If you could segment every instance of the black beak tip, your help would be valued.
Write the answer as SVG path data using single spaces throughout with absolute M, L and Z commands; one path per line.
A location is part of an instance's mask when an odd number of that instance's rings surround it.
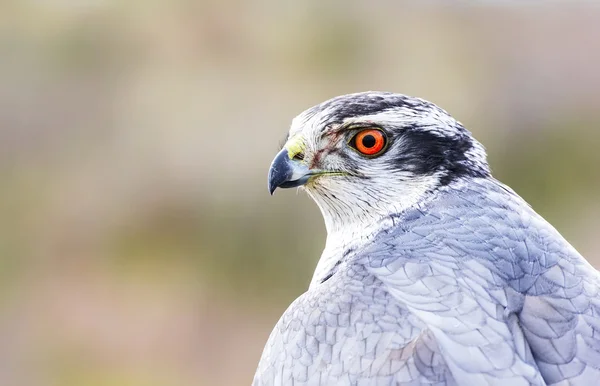
M 288 180 L 292 173 L 292 171 L 288 163 L 289 161 L 286 149 L 284 149 L 277 155 L 273 161 L 269 170 L 268 177 L 268 189 L 270 194 L 273 195 L 274 191 L 286 181 Z

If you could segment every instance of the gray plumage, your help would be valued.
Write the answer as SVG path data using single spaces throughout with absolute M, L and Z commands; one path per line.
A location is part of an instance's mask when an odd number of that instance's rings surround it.
M 485 385 L 593 385 L 600 379 L 600 276 L 569 243 L 514 192 L 481 170 L 443 172 L 441 168 L 394 175 L 392 168 L 402 169 L 402 165 L 390 164 L 395 149 L 406 149 L 406 125 L 389 126 L 398 110 L 397 105 L 382 109 L 391 118 L 380 122 L 367 119 L 368 123 L 389 131 L 390 141 L 395 141 L 380 159 L 357 157 L 343 164 L 363 170 L 356 164 L 362 162 L 401 180 L 417 193 L 410 195 L 393 183 L 375 190 L 370 184 L 384 183 L 366 172 L 347 176 L 321 177 L 306 182 L 307 191 L 318 203 L 325 217 L 328 230 L 328 243 L 309 289 L 290 305 L 269 337 L 252 385 Z M 365 186 L 363 191 L 374 197 L 372 217 L 346 208 L 365 196 L 342 187 L 357 188 L 357 175 Z M 436 135 L 468 135 L 473 146 L 480 147 L 459 123 L 444 116 L 451 127 L 435 126 Z M 472 152 L 468 164 L 475 168 L 481 166 L 481 151 Z M 345 95 L 347 103 L 358 96 L 393 96 L 397 94 L 370 94 Z M 421 119 L 429 124 L 426 111 L 411 109 Z M 304 118 L 299 133 L 312 125 Z M 319 118 L 318 128 L 331 120 Z M 339 152 L 349 143 L 340 140 Z M 336 171 L 344 170 L 336 160 Z M 340 125 L 346 124 L 343 117 L 339 117 Z M 372 115 L 363 110 L 361 117 Z

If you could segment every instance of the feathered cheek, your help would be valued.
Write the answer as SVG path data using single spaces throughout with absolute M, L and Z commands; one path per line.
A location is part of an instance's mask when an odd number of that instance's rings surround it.
M 308 164 L 309 168 L 314 169 L 330 169 L 332 165 L 337 164 L 336 160 L 336 156 L 341 152 L 340 145 L 341 134 L 334 133 L 315 143 L 318 143 L 318 148 L 314 150 Z
M 315 151 L 311 159 L 310 158 L 309 168 L 312 169 L 320 168 L 323 156 L 323 154 L 325 150 L 319 150 Z
M 337 166 L 339 166 L 339 162 L 338 149 L 331 147 L 326 147 L 316 151 L 311 159 L 309 164 L 309 168 L 314 169 L 322 169 L 326 170 L 328 169 L 332 169 Z

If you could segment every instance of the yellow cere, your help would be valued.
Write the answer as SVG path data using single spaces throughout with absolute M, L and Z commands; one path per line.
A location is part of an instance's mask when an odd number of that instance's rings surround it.
M 306 145 L 304 139 L 301 135 L 296 135 L 288 140 L 284 147 L 287 149 L 288 155 L 290 159 L 292 159 L 297 155 L 304 152 Z

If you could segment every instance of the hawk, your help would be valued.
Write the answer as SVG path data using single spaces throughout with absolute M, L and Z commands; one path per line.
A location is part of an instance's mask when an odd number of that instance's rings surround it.
M 271 194 L 277 188 L 302 187 L 319 206 L 326 225 L 327 241 L 308 290 L 297 298 L 284 313 L 267 341 L 252 385 L 537 385 L 593 385 L 600 380 L 600 274 L 549 224 L 511 189 L 492 177 L 483 146 L 447 112 L 426 100 L 393 93 L 369 92 L 339 96 L 308 109 L 293 120 L 286 143 L 271 164 L 268 181 Z

